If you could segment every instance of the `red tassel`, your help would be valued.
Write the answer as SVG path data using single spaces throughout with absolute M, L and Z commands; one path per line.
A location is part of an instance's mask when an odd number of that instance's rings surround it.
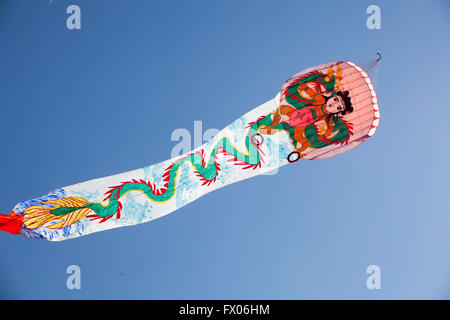
M 23 221 L 24 215 L 16 215 L 14 211 L 9 215 L 6 215 L 0 214 L 0 230 L 8 232 L 14 234 L 19 234 L 20 231 L 23 225 Z

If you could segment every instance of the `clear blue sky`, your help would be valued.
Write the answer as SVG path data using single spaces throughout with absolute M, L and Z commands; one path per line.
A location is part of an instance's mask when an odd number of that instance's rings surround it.
M 112 230 L 57 243 L 0 233 L 0 298 L 57 299 L 253 299 L 354 298 L 359 299 L 450 298 L 450 145 L 449 141 L 450 7 L 448 1 L 327 1 L 327 5 L 311 1 L 83 1 L 49 0 L 1 1 L 0 6 L 0 137 L 0 212 L 8 213 L 16 203 L 42 195 L 55 188 L 134 169 L 168 159 L 175 142 L 169 140 L 174 129 L 185 128 L 192 131 L 195 119 L 203 121 L 203 128 L 223 128 L 250 109 L 272 98 L 289 76 L 305 68 L 340 59 L 363 64 L 374 58 L 377 50 L 384 55 L 376 81 L 382 117 L 377 134 L 355 150 L 329 160 L 307 161 L 282 168 L 277 175 L 256 177 L 216 191 L 163 218 L 142 225 Z M 81 266 L 82 290 L 66 290 L 66 267 L 73 264 Z M 82 30 L 66 29 L 66 7 L 73 3 L 81 6 Z M 381 290 L 366 289 L 366 267 L 375 263 L 381 267 Z M 366 8 L 371 4 L 380 5 L 382 30 L 368 30 Z

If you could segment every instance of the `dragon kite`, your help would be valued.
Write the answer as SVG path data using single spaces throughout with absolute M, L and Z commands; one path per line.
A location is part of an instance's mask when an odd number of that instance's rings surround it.
M 47 195 L 17 204 L 9 215 L 0 215 L 0 230 L 33 238 L 41 238 L 55 241 L 73 238 L 107 229 L 147 222 L 167 214 L 211 191 L 237 181 L 267 172 L 300 159 L 323 159 L 332 157 L 354 148 L 374 134 L 379 122 L 380 114 L 375 90 L 367 73 L 355 63 L 346 60 L 324 64 L 299 72 L 284 83 L 280 91 L 274 98 L 250 111 L 226 127 L 207 143 L 188 153 L 155 165 L 54 190 Z

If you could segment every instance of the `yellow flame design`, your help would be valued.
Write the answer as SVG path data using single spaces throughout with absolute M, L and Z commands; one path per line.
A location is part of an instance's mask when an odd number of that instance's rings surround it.
M 24 225 L 29 229 L 34 229 L 42 226 L 50 222 L 56 222 L 46 227 L 52 229 L 60 229 L 72 224 L 84 218 L 93 209 L 87 208 L 79 209 L 64 215 L 58 216 L 51 213 L 51 210 L 61 207 L 80 207 L 89 204 L 89 202 L 83 198 L 79 197 L 68 197 L 60 199 L 41 202 L 45 205 L 52 205 L 51 209 L 40 205 L 34 205 L 25 209 Z

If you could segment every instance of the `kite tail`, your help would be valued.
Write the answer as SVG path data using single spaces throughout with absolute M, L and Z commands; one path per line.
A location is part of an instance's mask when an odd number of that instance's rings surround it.
M 0 214 L 0 229 L 1 231 L 5 231 L 14 234 L 19 234 L 21 229 L 23 225 L 23 221 L 24 215 L 17 215 L 13 210 L 12 213 L 9 215 Z

